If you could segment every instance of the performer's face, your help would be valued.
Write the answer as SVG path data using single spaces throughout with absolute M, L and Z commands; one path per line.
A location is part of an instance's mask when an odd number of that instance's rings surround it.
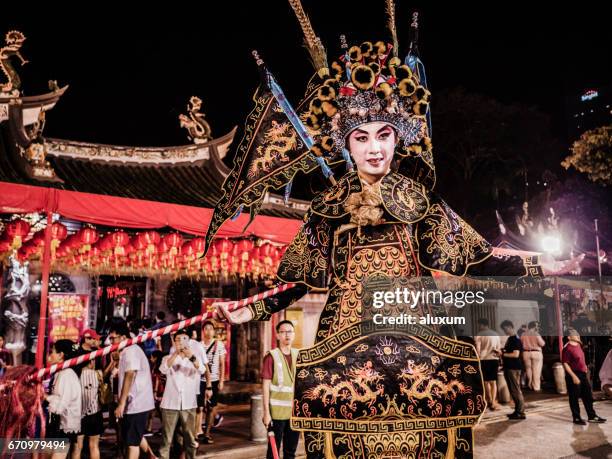
M 348 137 L 348 148 L 355 163 L 360 176 L 369 183 L 374 183 L 383 178 L 389 171 L 393 158 L 396 142 L 396 137 L 394 129 L 389 124 L 382 122 L 372 122 L 361 126 L 352 131 Z

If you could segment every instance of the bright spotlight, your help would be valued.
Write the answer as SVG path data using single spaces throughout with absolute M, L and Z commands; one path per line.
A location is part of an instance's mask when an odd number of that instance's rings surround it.
M 561 249 L 561 237 L 549 235 L 542 237 L 541 242 L 541 246 L 543 251 L 551 254 L 560 253 Z

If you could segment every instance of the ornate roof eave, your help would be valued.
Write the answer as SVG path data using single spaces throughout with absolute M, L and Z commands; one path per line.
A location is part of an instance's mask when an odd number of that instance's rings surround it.
M 296 212 L 298 215 L 303 216 L 308 210 L 310 206 L 310 202 L 309 201 L 290 198 L 286 204 L 283 196 L 268 192 L 264 196 L 262 205 L 262 209 L 267 210 L 275 210 L 279 211 L 288 210 Z
M 0 95 L 0 121 L 11 118 L 7 116 L 3 118 L 2 113 L 8 114 L 9 107 L 14 105 L 21 107 L 21 122 L 23 127 L 32 125 L 38 121 L 40 112 L 52 109 L 69 86 L 68 85 L 51 92 L 34 96 L 16 96 Z
M 201 165 L 204 161 L 211 160 L 224 176 L 230 171 L 221 160 L 226 154 L 234 138 L 237 129 L 235 126 L 230 132 L 221 137 L 206 142 L 187 145 L 166 147 L 143 147 L 108 145 L 93 143 L 50 138 L 44 139 L 47 150 L 47 155 L 64 159 L 75 159 L 107 164 L 147 166 Z

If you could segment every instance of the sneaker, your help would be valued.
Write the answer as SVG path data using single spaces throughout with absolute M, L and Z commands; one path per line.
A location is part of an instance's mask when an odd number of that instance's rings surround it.
M 510 420 L 525 420 L 526 418 L 527 417 L 523 414 L 517 413 L 514 413 L 507 415 Z
M 214 442 L 210 436 L 208 436 L 204 435 L 200 437 L 200 439 L 202 444 L 213 444 Z
M 589 417 L 588 422 L 593 423 L 604 423 L 607 421 L 606 419 L 599 416 L 595 416 L 595 417 L 590 418 Z
M 573 420 L 573 423 L 579 425 L 586 425 L 586 423 L 583 419 L 579 418 Z
M 221 415 L 216 415 L 214 420 L 213 427 L 215 427 L 215 428 L 220 426 L 224 419 L 225 418 Z

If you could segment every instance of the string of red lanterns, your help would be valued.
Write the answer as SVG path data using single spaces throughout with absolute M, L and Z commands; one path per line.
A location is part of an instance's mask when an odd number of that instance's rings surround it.
M 102 235 L 93 227 L 85 226 L 75 233 L 69 236 L 66 226 L 56 221 L 51 230 L 52 264 L 57 268 L 79 269 L 87 272 L 117 274 L 141 273 L 146 275 L 163 274 L 228 278 L 232 276 L 265 278 L 274 276 L 281 258 L 286 248 L 267 241 L 247 239 L 218 239 L 214 241 L 206 256 L 202 257 L 206 240 L 198 237 L 186 241 L 181 234 L 175 232 L 164 235 L 152 230 L 138 233 L 131 237 L 124 230 L 118 230 Z M 37 232 L 26 243 L 22 244 L 30 229 L 26 221 L 16 220 L 8 224 L 0 239 L 0 254 L 12 252 L 18 249 L 17 255 L 21 261 L 41 256 L 44 245 L 44 229 Z

